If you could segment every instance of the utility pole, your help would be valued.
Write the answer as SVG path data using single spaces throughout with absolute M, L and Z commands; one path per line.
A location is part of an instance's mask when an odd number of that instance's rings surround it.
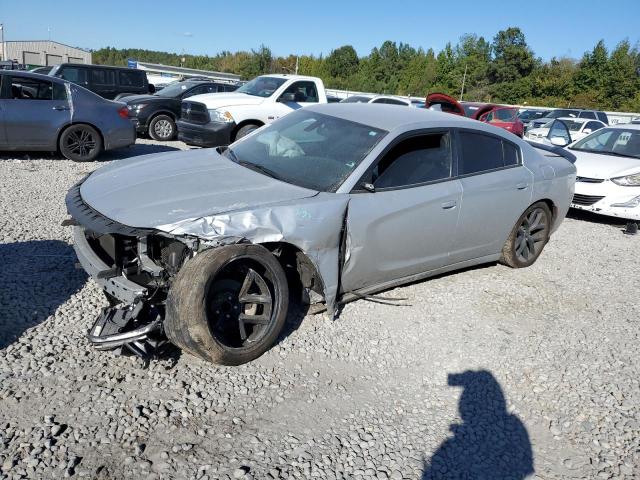
M 295 70 L 295 74 L 298 75 L 299 63 L 299 56 L 296 56 L 296 63 Z
M 5 50 L 4 33 L 4 25 L 2 24 L 0 24 L 0 32 L 1 38 L 0 36 L 0 41 L 2 45 L 2 49 L 0 52 L 3 61 L 6 60 Z
M 463 97 L 465 84 L 467 71 L 467 64 L 465 64 L 465 69 L 463 77 L 462 86 L 461 88 L 460 99 L 458 100 L 462 101 Z

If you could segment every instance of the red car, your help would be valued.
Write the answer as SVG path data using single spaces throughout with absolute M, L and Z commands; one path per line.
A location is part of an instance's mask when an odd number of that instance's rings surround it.
M 524 134 L 524 125 L 518 117 L 518 109 L 513 107 L 507 107 L 498 105 L 482 103 L 466 102 L 461 103 L 447 95 L 439 93 L 433 93 L 427 96 L 425 104 L 425 108 L 430 108 L 435 106 L 439 109 L 444 112 L 465 116 L 502 128 L 522 138 Z

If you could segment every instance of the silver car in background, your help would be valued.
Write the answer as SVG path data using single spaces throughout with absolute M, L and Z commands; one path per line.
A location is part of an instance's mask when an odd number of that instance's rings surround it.
M 250 134 L 228 147 L 153 155 L 117 162 L 98 170 L 75 185 L 67 195 L 67 209 L 72 218 L 76 255 L 87 272 L 103 287 L 111 305 L 98 316 L 88 338 L 101 349 L 124 347 L 144 356 L 167 339 L 187 351 L 218 364 L 239 364 L 257 358 L 277 340 L 285 322 L 290 298 L 325 307 L 333 315 L 340 304 L 444 272 L 495 261 L 517 268 L 532 265 L 564 218 L 574 193 L 575 167 L 564 157 L 541 151 L 500 128 L 465 118 L 421 109 L 399 109 L 394 106 L 344 103 L 303 108 Z M 572 156 L 560 148 L 561 155 Z
M 128 146 L 135 143 L 135 128 L 128 117 L 128 112 L 124 104 L 107 100 L 79 86 L 57 78 L 29 72 L 11 71 L 0 71 L 0 150 L 45 151 L 59 151 L 67 158 L 74 161 L 92 161 L 104 150 L 109 150 Z

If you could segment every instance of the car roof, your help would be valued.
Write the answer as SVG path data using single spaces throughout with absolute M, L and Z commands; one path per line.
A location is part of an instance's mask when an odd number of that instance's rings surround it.
M 66 81 L 58 77 L 55 77 L 44 74 L 22 70 L 0 70 L 0 75 L 18 75 L 26 77 L 29 77 L 37 79 L 45 79 L 51 81 L 62 82 Z
M 617 124 L 608 126 L 605 128 L 621 129 L 625 129 L 640 130 L 640 124 L 634 123 L 619 123 Z
M 308 80 L 313 81 L 317 80 L 317 77 L 305 76 L 300 75 L 280 74 L 264 74 L 259 76 L 264 77 L 269 77 L 274 78 L 289 79 Z
M 577 117 L 560 117 L 556 119 L 559 120 L 567 120 L 576 122 L 581 123 L 585 123 L 589 121 L 597 121 L 601 123 L 599 120 L 591 118 Z
M 407 109 L 387 104 L 355 103 L 334 103 L 332 104 L 322 104 L 306 107 L 305 109 L 359 123 L 384 130 L 391 131 L 407 125 L 419 123 L 432 123 L 434 127 L 445 122 L 449 124 L 458 124 L 462 127 L 478 127 L 484 124 L 466 117 L 425 109 L 415 108 Z

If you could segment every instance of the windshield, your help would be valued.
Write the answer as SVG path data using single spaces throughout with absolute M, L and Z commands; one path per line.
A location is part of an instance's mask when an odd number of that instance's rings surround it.
M 579 141 L 570 149 L 619 156 L 623 156 L 636 158 L 640 158 L 640 130 L 611 128 L 603 128 Z
M 467 104 L 462 104 L 463 108 L 467 117 L 471 117 L 472 116 L 479 110 L 480 106 Z
M 237 163 L 288 183 L 319 191 L 335 191 L 387 132 L 376 128 L 327 115 L 302 110 L 298 110 L 242 139 L 230 146 L 223 154 Z
M 513 108 L 502 108 L 491 111 L 487 116 L 487 121 L 492 122 L 514 122 L 517 116 L 517 109 Z
M 164 97 L 173 98 L 177 98 L 189 88 L 193 85 L 185 82 L 175 82 L 177 83 L 172 83 L 166 86 L 161 90 L 153 95 Z
M 271 96 L 279 87 L 285 83 L 286 79 L 266 76 L 261 76 L 254 79 L 245 84 L 236 90 L 236 92 L 243 93 L 250 95 L 257 96 L 265 98 Z

